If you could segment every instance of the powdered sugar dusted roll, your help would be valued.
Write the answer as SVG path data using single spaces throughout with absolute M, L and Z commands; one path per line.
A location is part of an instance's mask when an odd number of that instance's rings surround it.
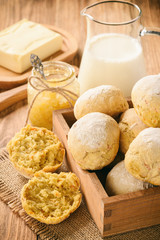
M 114 86 L 110 85 L 102 85 L 97 87 L 90 89 L 81 95 L 76 102 L 74 108 L 74 114 L 76 118 L 77 119 L 78 119 L 89 113 L 94 112 L 99 112 L 107 114 L 111 116 L 116 116 L 123 112 L 129 108 L 127 101 L 123 95 L 123 94 L 120 89 Z
M 160 128 L 146 128 L 138 134 L 138 136 L 134 139 L 130 145 L 128 150 L 125 156 L 125 166 L 128 172 L 138 179 L 144 181 L 148 182 L 154 185 L 160 185 Z
M 121 161 L 121 162 L 115 165 L 112 169 L 107 176 L 106 180 L 106 184 L 105 187 L 108 194 L 111 195 L 125 194 L 130 192 L 134 192 L 136 191 L 146 189 L 144 188 L 149 188 L 149 184 L 137 179 L 130 174 L 125 168 L 124 161 Z
M 111 117 L 105 114 L 97 112 L 93 112 L 95 113 L 90 113 L 81 118 L 76 122 L 74 124 L 71 128 L 68 134 L 68 145 L 69 149 L 72 154 L 74 159 L 82 169 L 94 170 L 101 169 L 113 161 L 118 151 L 119 145 L 119 139 L 120 131 L 117 122 Z
M 140 118 L 147 126 L 154 127 L 160 127 L 160 74 L 158 75 L 153 75 L 147 76 L 139 80 L 133 87 L 131 95 L 133 104 L 136 112 Z

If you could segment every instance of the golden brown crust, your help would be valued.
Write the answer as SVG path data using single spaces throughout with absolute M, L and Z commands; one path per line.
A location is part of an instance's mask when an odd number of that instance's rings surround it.
M 21 193 L 21 199 L 22 205 L 27 214 L 41 222 L 49 224 L 56 224 L 61 222 L 70 216 L 70 214 L 76 210 L 80 205 L 82 197 L 81 193 L 79 192 L 80 184 L 78 177 L 73 173 L 62 172 L 59 174 L 53 173 L 46 173 L 43 171 L 38 171 L 34 176 L 28 183 L 23 186 Z
M 21 129 L 21 131 L 14 136 L 7 145 L 7 148 L 9 153 L 9 157 L 15 168 L 23 175 L 28 178 L 33 177 L 34 173 L 42 169 L 47 172 L 55 172 L 62 164 L 65 152 L 65 150 L 62 144 L 54 133 L 44 128 L 32 127 L 29 125 Z

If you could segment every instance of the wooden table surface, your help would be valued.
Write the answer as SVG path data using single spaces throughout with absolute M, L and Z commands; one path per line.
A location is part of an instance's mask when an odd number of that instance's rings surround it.
M 78 53 L 71 63 L 79 66 L 86 38 L 86 23 L 84 18 L 80 16 L 80 10 L 96 1 L 90 0 L 26 0 L 0 0 L 0 30 L 1 30 L 23 18 L 26 18 L 30 20 L 44 24 L 54 25 L 63 29 L 71 33 L 77 40 L 79 49 Z M 33 233 L 17 215 L 13 214 L 11 210 L 2 202 L 0 202 L 0 211 L 1 215 L 0 220 L 0 240 L 21 240 L 40 239 L 37 235 Z M 0 119 L 0 147 L 4 147 L 9 138 L 13 136 L 15 132 L 19 130 L 23 124 L 24 118 L 25 120 L 26 107 L 23 107 L 10 114 Z M 160 0 L 133 0 L 133 2 L 139 5 L 143 12 L 142 19 L 142 25 L 150 27 L 160 27 Z M 146 39 L 144 44 L 145 56 L 148 62 L 148 74 L 160 73 L 160 40 L 156 37 L 145 37 Z

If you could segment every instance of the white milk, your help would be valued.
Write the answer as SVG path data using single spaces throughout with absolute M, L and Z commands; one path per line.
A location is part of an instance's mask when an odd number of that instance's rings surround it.
M 145 76 L 146 74 L 143 56 L 142 48 L 139 42 L 135 39 L 126 35 L 118 34 L 99 34 L 101 35 L 94 36 L 91 40 L 87 42 L 83 55 L 78 79 L 80 83 L 80 92 L 81 94 L 87 90 L 94 87 L 101 85 L 112 85 L 116 86 L 122 90 L 125 96 L 130 96 L 132 88 L 136 81 Z

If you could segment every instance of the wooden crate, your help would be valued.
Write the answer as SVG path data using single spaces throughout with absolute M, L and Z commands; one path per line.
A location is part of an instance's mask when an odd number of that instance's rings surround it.
M 75 121 L 72 109 L 66 109 L 64 110 L 58 110 L 53 113 L 53 131 L 56 133 L 63 143 L 66 149 L 67 163 L 71 171 L 72 171 L 79 177 L 81 184 L 81 191 L 83 192 L 87 207 L 96 224 L 100 231 L 102 236 L 108 236 L 150 226 L 155 225 L 160 223 L 160 187 L 156 187 L 148 189 L 126 194 L 109 197 L 106 192 L 104 188 L 105 180 L 107 173 L 113 165 L 110 166 L 98 171 L 87 171 L 83 170 L 77 165 L 68 149 L 67 140 L 67 135 L 70 128 Z

